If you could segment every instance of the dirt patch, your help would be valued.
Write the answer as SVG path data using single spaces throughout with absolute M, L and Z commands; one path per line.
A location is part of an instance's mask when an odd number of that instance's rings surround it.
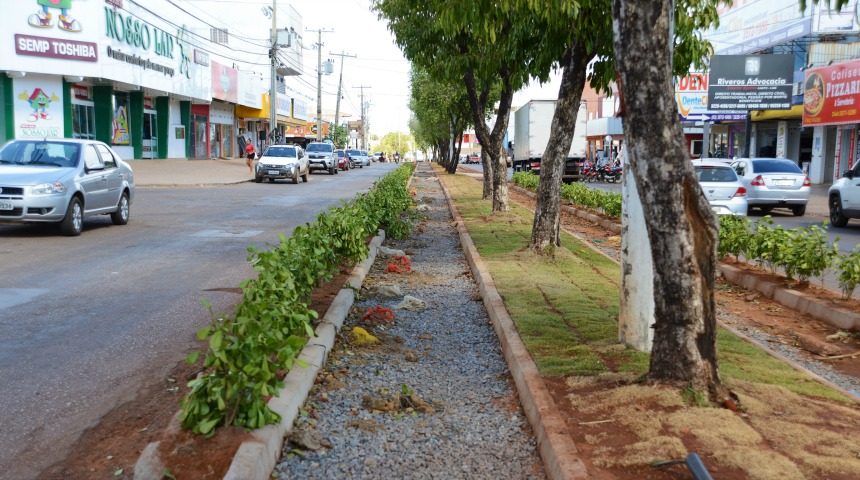
M 218 433 L 211 439 L 169 426 L 179 408 L 179 403 L 189 390 L 186 384 L 202 370 L 202 357 L 195 365 L 189 365 L 184 361 L 177 363 L 163 381 L 143 386 L 135 399 L 117 407 L 104 415 L 98 425 L 86 430 L 72 447 L 66 458 L 47 469 L 39 477 L 51 480 L 87 480 L 95 478 L 132 479 L 135 462 L 149 442 L 161 440 L 160 450 L 166 469 L 177 478 L 202 479 L 223 478 L 240 443 L 249 436 L 243 428 L 219 427 Z M 348 279 L 348 272 L 345 268 L 330 281 L 323 284 L 312 293 L 310 307 L 319 313 L 321 318 Z

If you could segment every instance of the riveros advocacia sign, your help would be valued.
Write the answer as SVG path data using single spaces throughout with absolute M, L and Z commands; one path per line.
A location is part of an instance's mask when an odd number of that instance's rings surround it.
M 708 110 L 789 110 L 792 106 L 791 101 L 792 97 L 794 61 L 794 55 L 726 55 L 712 57 L 708 89 Z

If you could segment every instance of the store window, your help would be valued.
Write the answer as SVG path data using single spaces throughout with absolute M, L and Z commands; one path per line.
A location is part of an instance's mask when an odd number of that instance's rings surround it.
M 73 138 L 90 139 L 95 139 L 95 135 L 94 106 L 90 105 L 76 104 L 72 104 Z

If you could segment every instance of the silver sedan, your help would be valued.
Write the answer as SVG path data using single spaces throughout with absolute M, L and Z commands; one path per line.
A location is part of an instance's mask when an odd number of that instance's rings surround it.
M 713 210 L 718 215 L 733 215 L 746 216 L 748 211 L 747 198 L 747 190 L 741 182 L 733 169 L 727 163 L 719 161 L 698 160 L 692 162 L 701 187 Z
M 734 160 L 731 164 L 747 189 L 747 199 L 749 208 L 756 207 L 766 213 L 772 209 L 780 207 L 790 209 L 796 217 L 804 215 L 810 194 L 810 180 L 792 160 L 773 158 L 742 158 Z
M 114 225 L 124 225 L 129 221 L 130 206 L 134 198 L 134 182 L 132 169 L 108 145 L 97 141 L 72 139 L 12 140 L 0 149 L 0 224 L 21 223 L 57 223 L 62 234 L 72 236 L 80 235 L 83 229 L 83 221 L 86 217 L 109 214 Z

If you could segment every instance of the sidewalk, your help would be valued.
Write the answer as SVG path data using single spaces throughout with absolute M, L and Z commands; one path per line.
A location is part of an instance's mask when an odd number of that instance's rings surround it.
M 183 158 L 179 159 L 127 160 L 134 173 L 136 187 L 185 186 L 204 186 L 234 184 L 251 181 L 253 178 L 243 158 L 235 158 L 203 159 L 199 160 Z

